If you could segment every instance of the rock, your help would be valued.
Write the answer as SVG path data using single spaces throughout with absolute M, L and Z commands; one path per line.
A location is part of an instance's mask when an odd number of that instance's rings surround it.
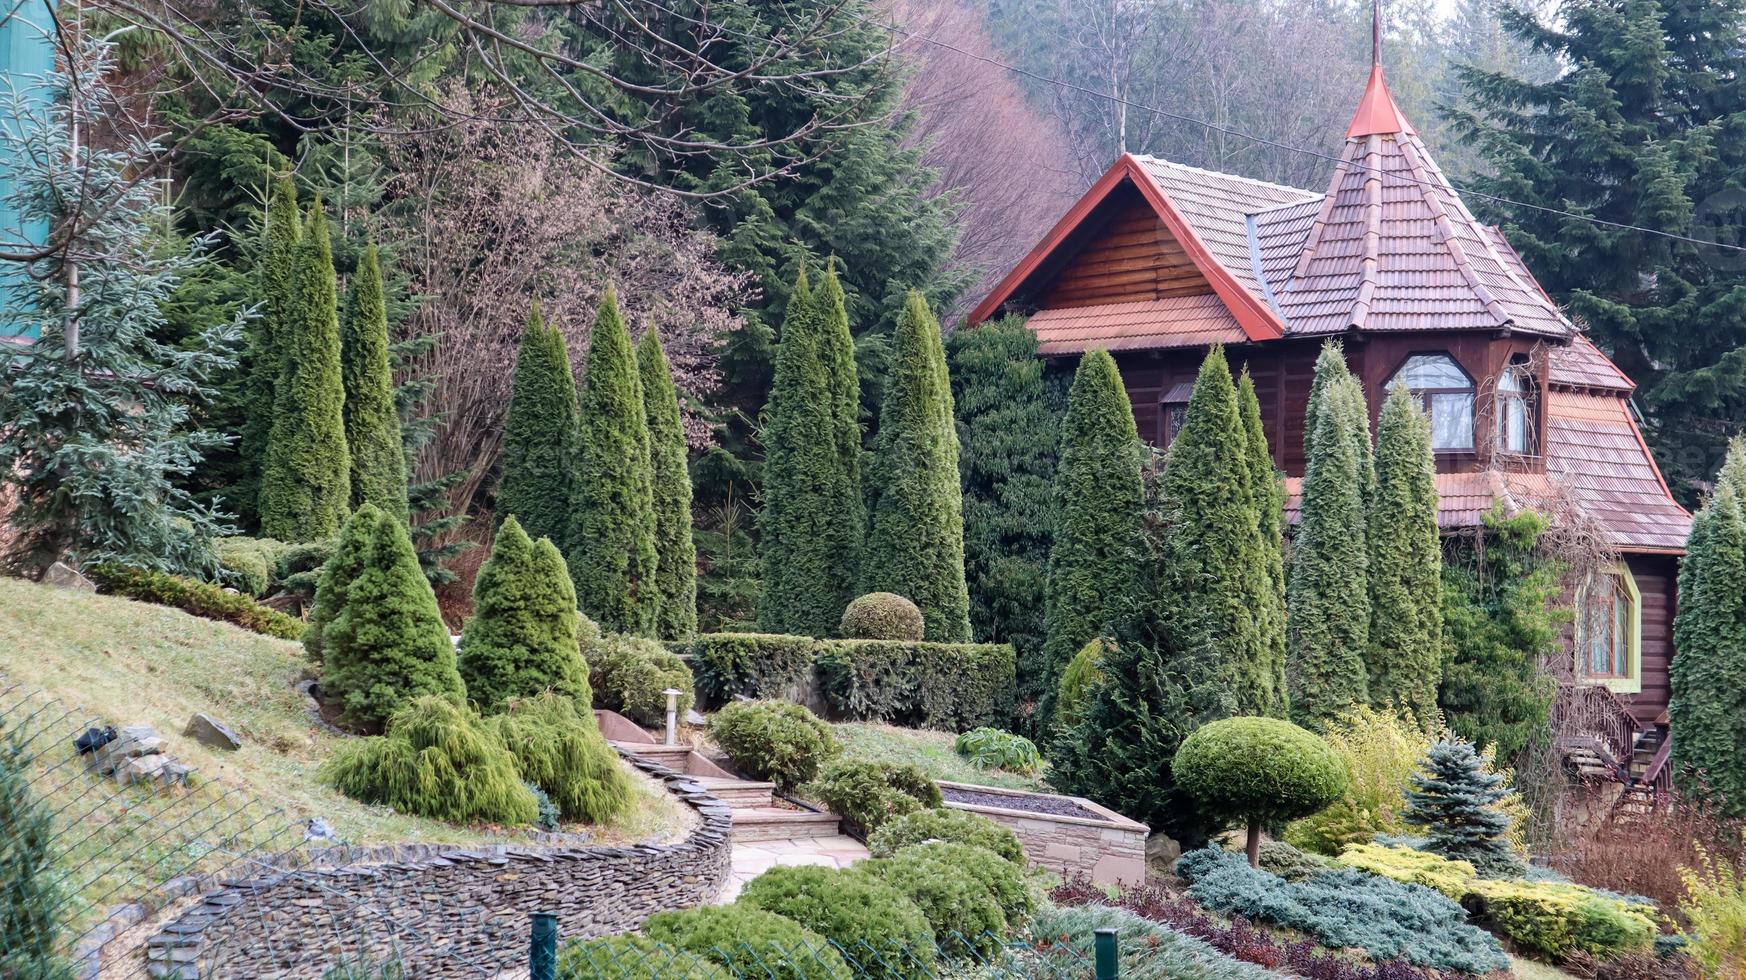
M 1163 833 L 1156 833 L 1147 838 L 1145 856 L 1147 869 L 1154 874 L 1166 877 L 1173 876 L 1175 863 L 1183 854 L 1179 843 Z
M 115 739 L 92 754 L 87 763 L 90 768 L 104 775 L 114 773 L 126 760 L 158 755 L 162 753 L 165 743 L 152 726 L 145 725 L 123 727 Z
M 160 754 L 156 754 L 122 759 L 113 770 L 116 781 L 125 786 L 140 782 L 158 783 L 163 772 L 173 764 L 172 760 Z
M 80 591 L 96 592 L 96 586 L 87 578 L 71 566 L 63 562 L 57 561 L 50 565 L 44 572 L 41 578 L 41 583 L 57 587 Z
M 707 719 L 700 713 L 694 709 L 688 709 L 684 717 L 684 723 L 689 726 L 701 728 L 707 726 Z
M 307 823 L 304 838 L 306 842 L 315 842 L 335 844 L 344 844 L 331 826 L 324 819 L 317 817 L 310 819 Z
M 184 734 L 209 747 L 234 751 L 242 747 L 242 740 L 230 727 L 206 713 L 201 712 L 193 715 L 184 730 Z

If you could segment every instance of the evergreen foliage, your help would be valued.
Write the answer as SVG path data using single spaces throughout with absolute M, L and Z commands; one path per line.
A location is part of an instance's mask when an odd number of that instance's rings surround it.
M 366 247 L 349 282 L 341 345 L 345 434 L 351 462 L 351 507 L 371 503 L 403 520 L 408 518 L 407 467 L 389 360 L 389 342 L 382 276 L 375 245 Z
M 867 844 L 874 858 L 889 858 L 902 851 L 934 841 L 950 842 L 983 848 L 1018 867 L 1025 867 L 1025 852 L 1017 836 L 1005 826 L 983 815 L 967 811 L 941 808 L 928 808 L 904 815 L 887 823 L 869 837 Z
M 1694 516 L 1686 557 L 1681 564 L 1678 586 L 1679 603 L 1674 625 L 1675 658 L 1670 669 L 1671 695 L 1668 720 L 1679 734 L 1673 743 L 1672 760 L 1683 791 L 1697 799 L 1712 794 L 1729 815 L 1746 813 L 1746 654 L 1746 519 L 1742 506 L 1746 491 L 1740 477 L 1746 468 L 1746 446 L 1735 440 L 1708 503 Z
M 694 700 L 694 678 L 684 661 L 655 640 L 622 634 L 610 634 L 584 645 L 589 671 L 589 682 L 594 693 L 596 706 L 620 712 L 638 723 L 651 726 L 663 725 L 667 706 L 666 690 L 675 689 L 681 692 L 675 709 L 681 717 L 692 708 Z
M 363 506 L 352 516 L 341 536 L 342 549 L 348 544 L 357 549 L 351 557 L 338 551 L 325 570 L 317 594 L 317 607 L 332 610 L 319 632 L 323 695 L 340 706 L 341 717 L 349 724 L 367 728 L 379 727 L 408 702 L 427 694 L 460 700 L 465 692 L 455 664 L 455 652 L 431 588 L 419 565 L 404 523 L 372 505 Z M 341 589 L 338 601 L 321 597 L 322 586 Z
M 966 870 L 930 852 L 912 848 L 889 858 L 875 859 L 856 865 L 855 870 L 894 887 L 915 904 L 947 951 L 976 956 L 987 956 L 994 953 L 1006 928 L 1005 914 L 987 888 Z
M 1428 840 L 1423 849 L 1450 859 L 1469 862 L 1482 876 L 1496 878 L 1520 877 L 1526 870 L 1507 840 L 1513 821 L 1498 805 L 1512 794 L 1502 776 L 1489 771 L 1471 743 L 1458 739 L 1438 741 L 1427 753 L 1422 772 L 1412 777 L 1404 816 L 1408 824 L 1423 828 Z
M 965 644 L 970 641 L 969 602 L 965 576 L 958 442 L 940 327 L 919 292 L 911 292 L 898 325 L 880 419 L 878 451 L 873 481 L 872 523 L 864 560 L 864 590 L 893 592 L 911 599 L 922 612 L 927 641 Z
M 955 330 L 946 340 L 960 448 L 966 575 L 973 635 L 988 642 L 1011 642 L 1018 654 L 1019 703 L 1035 706 L 1053 678 L 1043 658 L 1047 601 L 1048 563 L 1054 523 L 1053 486 L 1059 448 L 1060 407 L 1045 381 L 1036 337 L 1019 317 L 1008 317 L 970 329 Z
M 60 955 L 60 918 L 68 900 L 55 856 L 54 812 L 30 787 L 28 772 L 31 761 L 17 734 L 9 733 L 0 742 L 0 827 L 6 828 L 0 835 L 0 976 L 25 980 L 70 980 L 74 973 Z
M 1061 674 L 1054 705 L 1055 723 L 1059 729 L 1071 729 L 1079 723 L 1096 685 L 1106 679 L 1103 665 L 1105 657 L 1116 648 L 1114 642 L 1104 637 L 1096 637 L 1089 641 L 1073 657 Z
M 924 639 L 925 625 L 921 610 L 905 597 L 887 592 L 875 592 L 857 597 L 845 610 L 837 632 L 843 638 L 877 640 L 920 641 Z
M 1058 679 L 1076 653 L 1089 642 L 1118 631 L 1128 611 L 1141 554 L 1143 491 L 1141 473 L 1142 449 L 1127 394 L 1113 358 L 1104 350 L 1091 350 L 1081 358 L 1069 395 L 1060 435 L 1060 461 L 1054 478 L 1054 510 L 1057 518 L 1048 564 L 1044 674 L 1029 686 L 1041 689 L 1038 731 L 1047 731 L 1053 718 Z
M 1437 688 L 1442 672 L 1441 544 L 1438 521 L 1439 506 L 1429 418 L 1403 385 L 1392 389 L 1380 413 L 1377 430 L 1376 487 L 1367 517 L 1371 622 L 1366 660 L 1370 703 L 1381 710 L 1403 709 L 1428 728 L 1435 721 Z
M 792 702 L 770 700 L 766 701 L 735 701 L 723 707 L 711 719 L 709 729 L 712 738 L 742 772 L 754 779 L 769 780 L 782 790 L 790 790 L 813 780 L 822 764 L 841 753 L 841 748 L 831 728 L 804 706 Z
M 687 447 L 676 391 L 657 330 L 650 324 L 638 346 L 637 357 L 651 452 L 651 481 L 655 523 L 656 583 L 659 599 L 655 635 L 675 640 L 690 637 L 697 632 L 696 583 L 696 554 L 692 534 L 692 487 L 687 465 Z
M 581 435 L 571 474 L 571 522 L 566 557 L 580 607 L 606 631 L 648 636 L 655 632 L 660 599 L 657 565 L 650 445 L 640 381 L 634 350 L 617 306 L 615 293 L 610 288 L 604 296 L 592 333 L 579 411 Z
M 800 866 L 778 866 L 753 879 L 742 892 L 740 903 L 784 916 L 822 936 L 841 949 L 860 952 L 869 980 L 907 980 L 929 976 L 933 970 L 936 938 L 922 913 L 902 892 L 859 870 Z
M 1275 825 L 1312 814 L 1340 798 L 1350 786 L 1344 764 L 1325 741 L 1308 731 L 1280 718 L 1240 717 L 1214 721 L 1198 729 L 1180 745 L 1170 768 L 1178 784 L 1210 818 L 1247 823 L 1250 864 L 1258 868 L 1261 825 Z
M 1260 537 L 1261 557 L 1269 588 L 1257 602 L 1257 620 L 1273 675 L 1271 682 L 1277 690 L 1288 691 L 1286 676 L 1286 576 L 1283 558 L 1283 524 L 1284 486 L 1274 465 L 1262 420 L 1259 401 L 1252 377 L 1245 366 L 1238 383 L 1239 410 L 1248 447 L 1249 474 Z
M 479 570 L 474 587 L 474 613 L 464 626 L 457 654 L 457 667 L 468 696 L 483 714 L 493 714 L 512 698 L 529 698 L 550 690 L 585 705 L 591 702 L 586 666 L 577 643 L 578 618 L 575 596 L 560 552 L 549 540 L 531 541 L 513 516 L 497 532 L 490 557 Z
M 292 299 L 280 341 L 284 368 L 275 391 L 274 416 L 263 469 L 260 505 L 261 528 L 263 535 L 287 542 L 308 542 L 335 534 L 347 516 L 351 499 L 350 476 L 351 466 L 344 421 L 344 400 L 333 266 L 325 215 L 319 198 L 310 205 L 305 227 L 296 248 Z
M 580 437 L 577 391 L 563 334 L 542 322 L 536 302 L 520 340 L 509 407 L 506 415 L 500 464 L 503 473 L 496 494 L 496 520 L 500 524 L 513 515 L 532 539 L 547 538 L 555 542 L 568 541 L 573 457 Z
M 1315 727 L 1368 700 L 1365 659 L 1371 619 L 1363 487 L 1368 458 L 1359 454 L 1353 432 L 1368 442 L 1367 411 L 1359 382 L 1346 372 L 1342 361 L 1337 370 L 1323 380 L 1315 401 L 1317 414 L 1305 423 L 1315 437 L 1305 441 L 1315 455 L 1307 456 L 1300 519 L 1294 547 L 1290 586 L 1289 638 L 1292 715 L 1298 722 Z
M 629 810 L 635 798 L 635 785 L 602 735 L 586 702 L 548 691 L 535 697 L 507 701 L 503 712 L 484 721 L 513 756 L 519 777 L 543 790 L 565 819 L 590 823 L 606 822 Z
M 863 491 L 863 453 L 860 420 L 862 392 L 855 343 L 851 329 L 844 290 L 837 270 L 839 263 L 834 255 L 825 266 L 825 276 L 811 296 L 818 339 L 818 355 L 827 372 L 831 414 L 833 418 L 835 445 L 848 494 L 843 503 L 846 509 L 838 525 L 839 563 L 858 580 L 868 516 Z
M 738 903 L 721 906 L 701 906 L 683 910 L 657 913 L 643 924 L 643 932 L 652 939 L 710 959 L 729 968 L 734 976 L 755 976 L 773 980 L 854 980 L 855 973 L 825 938 L 780 915 Z
M 258 525 L 261 479 L 274 418 L 275 399 L 267 394 L 275 391 L 284 371 L 283 342 L 293 309 L 296 246 L 301 234 L 296 185 L 288 175 L 274 179 L 261 220 L 259 251 L 253 275 L 254 297 L 259 303 L 256 317 L 248 324 L 243 370 L 248 390 L 241 401 L 245 411 L 240 437 L 240 455 L 244 473 L 231 502 L 246 527 Z

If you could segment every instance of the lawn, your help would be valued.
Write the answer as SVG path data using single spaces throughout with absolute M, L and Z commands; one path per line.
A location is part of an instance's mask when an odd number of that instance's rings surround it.
M 149 891 L 154 882 L 247 855 L 262 856 L 296 847 L 306 821 L 320 816 L 348 843 L 415 842 L 465 844 L 523 836 L 448 825 L 353 801 L 319 783 L 316 770 L 340 739 L 311 725 L 293 686 L 306 670 L 300 646 L 160 607 L 0 578 L 0 716 L 8 729 L 25 728 L 39 736 L 32 747 L 39 760 L 35 782 L 57 812 L 57 837 L 73 870 L 73 891 L 98 907 Z M 142 791 L 121 791 L 72 765 L 71 739 L 90 724 L 151 724 L 167 741 L 166 753 L 196 768 L 193 791 L 153 796 Z M 612 825 L 581 827 L 599 843 L 617 844 L 680 837 L 692 818 L 652 781 L 638 775 L 639 800 L 626 816 Z M 237 730 L 245 745 L 235 753 L 208 748 L 181 734 L 190 716 L 205 711 Z
M 1049 791 L 1044 776 L 1030 776 L 998 770 L 978 769 L 954 750 L 955 736 L 950 733 L 865 723 L 841 723 L 833 726 L 847 758 L 915 764 L 933 779 L 1013 789 Z

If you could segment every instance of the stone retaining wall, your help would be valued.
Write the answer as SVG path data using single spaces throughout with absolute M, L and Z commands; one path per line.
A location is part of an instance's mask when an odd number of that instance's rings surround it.
M 483 846 L 465 849 L 416 846 L 344 849 L 345 865 L 319 852 L 309 866 L 288 869 L 264 863 L 260 877 L 224 883 L 147 943 L 152 976 L 191 979 L 228 977 L 318 977 L 340 963 L 396 958 L 412 978 L 475 978 L 525 968 L 533 912 L 555 913 L 562 939 L 595 937 L 633 930 L 655 911 L 695 906 L 713 899 L 729 877 L 731 812 L 689 777 L 622 752 L 629 763 L 657 778 L 701 817 L 701 825 L 678 844 L 601 847 Z
M 972 792 L 1014 798 L 1014 807 L 996 807 L 946 801 L 946 807 L 985 815 L 1016 833 L 1029 861 L 1067 876 L 1084 874 L 1098 884 L 1139 883 L 1145 882 L 1148 827 L 1088 800 L 1076 797 L 1062 797 L 1097 815 L 1096 819 L 1031 812 L 1021 808 L 1025 798 L 1047 797 L 1041 794 L 1009 789 L 941 782 L 941 788 L 953 787 Z

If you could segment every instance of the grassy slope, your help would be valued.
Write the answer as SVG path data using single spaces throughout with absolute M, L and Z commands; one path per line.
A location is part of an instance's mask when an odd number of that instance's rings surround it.
M 999 770 L 985 770 L 974 767 L 954 750 L 955 736 L 950 733 L 862 723 L 843 723 L 832 726 L 843 744 L 845 757 L 850 758 L 915 764 L 933 779 L 1015 789 L 1048 791 L 1048 787 L 1042 777 L 1030 777 Z

